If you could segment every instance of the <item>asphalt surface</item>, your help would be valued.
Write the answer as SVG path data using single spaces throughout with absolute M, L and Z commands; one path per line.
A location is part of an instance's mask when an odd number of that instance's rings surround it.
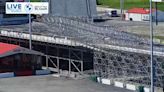
M 75 80 L 68 78 L 56 78 L 50 75 L 46 76 L 36 76 L 24 77 L 10 78 L 4 79 L 0 79 L 0 92 L 134 92 L 132 91 L 131 91 L 124 89 L 111 86 L 99 84 L 91 81 L 87 79 Z

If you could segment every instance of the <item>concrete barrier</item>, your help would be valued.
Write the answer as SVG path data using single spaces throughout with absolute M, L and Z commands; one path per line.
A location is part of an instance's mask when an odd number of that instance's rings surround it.
M 0 73 L 0 78 L 9 78 L 14 77 L 14 72 L 10 72 L 6 73 Z
M 125 88 L 129 90 L 136 91 L 138 92 L 139 88 L 138 90 L 139 85 L 135 84 L 137 85 L 133 84 L 125 83 L 118 81 L 111 81 L 113 80 L 103 78 L 97 77 L 97 82 L 100 83 L 107 85 L 113 85 L 113 82 L 115 87 Z M 143 86 L 143 88 L 144 92 L 150 92 L 150 88 Z M 163 92 L 163 89 L 161 88 L 156 88 L 155 86 L 155 92 Z
M 136 86 L 131 84 L 126 84 L 126 89 L 132 90 L 135 91 L 136 90 Z
M 164 88 L 159 88 L 155 87 L 155 92 L 164 92 L 163 89 Z
M 164 89 L 160 88 L 155 87 L 154 90 L 154 92 L 163 92 L 163 90 Z M 144 92 L 151 92 L 150 89 L 151 88 L 145 87 L 144 88 Z
M 111 85 L 111 80 L 109 79 L 102 79 L 102 84 Z
M 61 76 L 58 74 L 52 74 L 53 77 L 55 77 L 59 78 Z
M 150 88 L 144 87 L 144 92 L 150 92 Z
M 115 88 L 116 87 L 125 88 L 129 90 L 136 91 L 138 92 L 138 87 L 137 89 L 138 85 L 136 84 L 137 85 L 126 83 L 125 83 L 118 81 L 112 81 L 109 79 L 108 79 L 97 77 L 97 82 L 100 83 L 107 85 L 112 85 L 114 83 Z M 146 87 L 143 86 L 143 88 L 144 92 L 150 92 L 150 88 Z M 163 89 L 161 88 L 155 88 L 155 92 L 163 92 Z
M 100 77 L 97 77 L 97 82 L 101 83 L 99 82 L 101 82 Z
M 114 86 L 122 88 L 124 88 L 124 83 L 116 81 L 114 81 Z
M 45 75 L 50 74 L 50 70 L 46 69 L 47 70 L 36 70 L 36 75 Z

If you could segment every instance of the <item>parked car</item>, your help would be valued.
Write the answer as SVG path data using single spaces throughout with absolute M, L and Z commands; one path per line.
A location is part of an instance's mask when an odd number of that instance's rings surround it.
M 112 10 L 110 11 L 105 11 L 107 16 L 114 17 L 118 17 L 118 15 L 117 10 Z
M 111 13 L 111 17 L 118 17 L 117 11 L 116 10 L 112 10 Z

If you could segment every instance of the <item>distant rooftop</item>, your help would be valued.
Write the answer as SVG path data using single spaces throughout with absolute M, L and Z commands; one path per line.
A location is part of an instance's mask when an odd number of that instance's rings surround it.
M 126 12 L 128 13 L 132 13 L 145 14 L 149 14 L 150 12 L 150 10 L 149 9 L 141 8 L 131 8 L 133 9 L 130 9 Z M 155 9 L 153 9 L 153 12 L 155 12 Z

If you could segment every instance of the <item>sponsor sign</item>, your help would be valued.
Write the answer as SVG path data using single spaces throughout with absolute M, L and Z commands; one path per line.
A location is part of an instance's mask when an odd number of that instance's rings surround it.
M 48 2 L 6 2 L 6 14 L 48 14 L 49 12 L 49 6 Z

